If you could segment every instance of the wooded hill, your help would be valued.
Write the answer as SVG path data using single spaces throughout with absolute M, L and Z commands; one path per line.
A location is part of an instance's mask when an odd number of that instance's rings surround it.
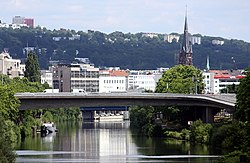
M 118 66 L 124 69 L 155 69 L 159 67 L 173 67 L 176 63 L 175 56 L 179 51 L 180 47 L 180 43 L 174 42 L 170 43 L 164 42 L 164 34 L 158 34 L 158 37 L 154 37 L 152 38 L 143 36 L 143 33 L 138 33 L 134 34 L 130 33 L 115 32 L 107 34 L 97 31 L 88 30 L 87 32 L 61 29 L 59 30 L 49 30 L 45 28 L 35 27 L 37 28 L 23 28 L 19 29 L 5 28 L 0 28 L 0 50 L 8 48 L 12 58 L 25 59 L 27 55 L 24 49 L 26 47 L 34 47 L 38 56 L 41 69 L 47 68 L 50 60 L 60 60 L 69 63 L 73 61 L 75 57 L 87 58 L 98 67 L 99 66 Z M 193 62 L 195 66 L 201 69 L 205 69 L 207 56 L 210 56 L 210 69 L 234 69 L 237 67 L 239 69 L 243 69 L 250 66 L 250 44 L 241 40 L 228 40 L 223 38 L 217 37 L 202 36 L 198 34 L 196 35 L 201 37 L 201 45 L 193 45 Z M 224 40 L 224 45 L 213 45 L 211 41 L 215 39 Z M 236 66 L 233 62 L 232 57 L 235 59 Z

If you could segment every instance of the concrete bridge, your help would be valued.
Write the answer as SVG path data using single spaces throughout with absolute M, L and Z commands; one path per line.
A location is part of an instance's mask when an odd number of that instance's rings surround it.
M 64 92 L 60 93 L 16 93 L 15 96 L 22 102 L 18 110 L 40 109 L 51 108 L 58 108 L 81 107 L 89 107 L 112 106 L 187 106 L 199 108 L 205 108 L 204 111 L 205 121 L 210 121 L 213 108 L 214 109 L 225 109 L 229 112 L 233 112 L 235 107 L 236 99 L 236 95 L 232 94 L 214 95 L 204 95 L 182 94 L 160 93 L 87 93 L 89 94 L 81 93 L 69 93 Z

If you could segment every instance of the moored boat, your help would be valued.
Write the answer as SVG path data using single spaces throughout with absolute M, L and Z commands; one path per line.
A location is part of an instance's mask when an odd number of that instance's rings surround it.
M 41 133 L 43 134 L 47 134 L 57 132 L 57 130 L 55 124 L 53 122 L 49 122 L 47 123 L 43 123 L 41 127 Z

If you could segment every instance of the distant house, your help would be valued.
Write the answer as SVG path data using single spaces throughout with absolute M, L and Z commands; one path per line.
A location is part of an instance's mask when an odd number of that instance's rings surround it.
M 164 37 L 164 41 L 167 42 L 171 43 L 175 40 L 177 42 L 179 42 L 180 36 L 179 35 L 175 35 L 171 34 L 169 35 L 165 35 Z
M 223 39 L 222 41 L 220 40 L 212 40 L 212 44 L 215 45 L 223 45 L 224 43 Z
M 151 38 L 158 37 L 158 34 L 156 33 L 144 33 L 143 32 L 142 37 L 150 37 Z

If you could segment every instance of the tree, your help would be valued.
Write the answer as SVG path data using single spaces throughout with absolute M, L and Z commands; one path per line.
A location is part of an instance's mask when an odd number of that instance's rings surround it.
M 13 92 L 12 88 L 7 85 L 3 85 L 5 86 L 0 86 L 0 115 L 6 120 L 10 120 L 15 121 L 18 113 L 19 101 L 14 95 L 14 90 Z
M 10 127 L 9 129 L 6 125 L 6 122 L 0 113 L 0 162 L 5 163 L 14 163 L 16 159 L 16 155 L 14 151 L 13 152 L 13 147 L 9 144 L 11 144 L 10 136 L 9 138 L 8 134 L 10 131 Z
M 0 88 L 0 139 L 0 162 L 15 162 L 15 154 L 13 151 L 13 143 L 17 143 L 16 142 L 20 135 L 19 134 L 18 126 L 14 123 L 17 118 L 18 111 L 17 109 L 19 105 L 19 101 L 18 100 L 14 95 L 14 91 L 7 85 L 1 85 Z
M 29 81 L 34 82 L 40 82 L 41 78 L 40 73 L 40 67 L 38 61 L 37 55 L 35 53 L 31 52 L 29 52 L 26 63 L 25 64 L 25 69 L 26 67 L 25 73 L 25 77 L 27 77 Z
M 170 93 L 183 93 L 187 94 L 191 93 L 195 93 L 197 88 L 197 93 L 201 93 L 203 89 L 204 85 L 203 84 L 203 78 L 201 70 L 198 69 L 193 66 L 183 65 L 177 65 L 166 71 L 162 76 L 157 84 L 156 88 L 156 92 L 161 93 L 167 92 Z
M 240 84 L 237 91 L 236 100 L 237 98 L 236 107 L 235 118 L 239 120 L 244 122 L 246 121 L 250 121 L 250 87 L 250 68 L 248 68 L 244 71 L 246 72 L 246 77 L 240 80 Z

